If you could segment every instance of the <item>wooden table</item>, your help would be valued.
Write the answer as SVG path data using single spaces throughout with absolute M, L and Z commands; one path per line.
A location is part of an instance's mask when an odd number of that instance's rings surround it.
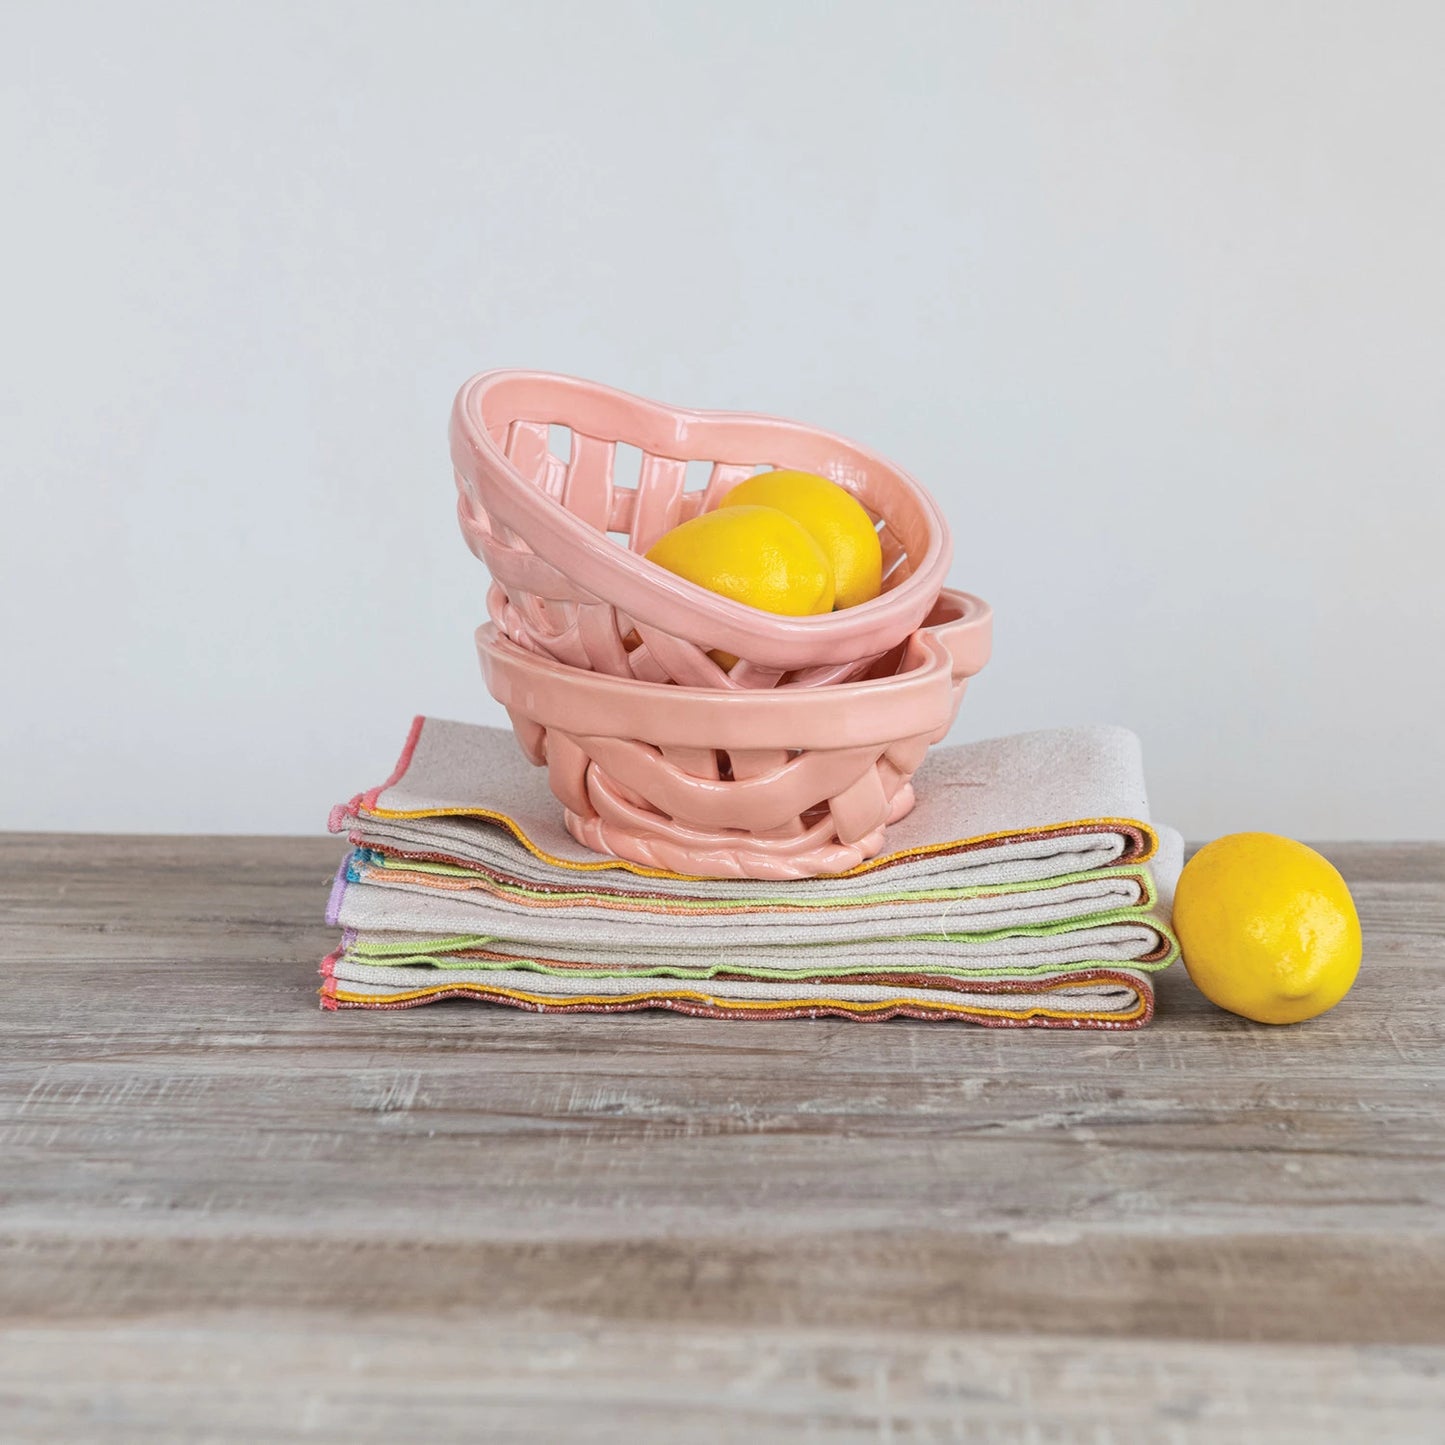
M 1353 996 L 1316 1023 L 1274 1031 L 1216 1012 L 1177 967 L 1162 979 L 1158 1022 L 1138 1034 L 1004 1032 L 936 1024 L 715 1023 L 672 1016 L 549 1018 L 461 1003 L 390 1014 L 319 1012 L 314 968 L 332 936 L 318 921 L 339 848 L 333 841 L 103 838 L 0 835 L 0 949 L 7 983 L 0 1032 L 0 1435 L 8 1441 L 889 1441 L 1378 1441 L 1445 1440 L 1445 845 L 1329 847 L 1354 888 L 1366 929 L 1366 965 Z

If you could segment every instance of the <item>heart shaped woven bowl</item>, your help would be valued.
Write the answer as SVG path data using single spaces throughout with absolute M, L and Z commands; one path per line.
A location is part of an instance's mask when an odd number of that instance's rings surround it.
M 736 691 L 825 684 L 858 676 L 917 629 L 937 601 L 952 557 L 948 527 L 937 505 L 904 471 L 851 441 L 791 421 L 751 414 L 681 410 L 578 379 L 542 372 L 496 371 L 476 376 L 461 388 L 453 408 L 450 436 L 463 537 L 494 576 L 487 607 L 500 632 L 523 650 L 578 668 L 623 678 Z M 731 486 L 767 467 L 797 468 L 827 476 L 854 494 L 878 525 L 884 560 L 884 591 L 874 600 L 837 612 L 800 618 L 770 614 L 717 595 L 665 571 L 642 556 L 669 528 L 717 505 Z M 623 480 L 618 465 L 619 444 L 641 450 L 636 482 Z M 555 427 L 571 432 L 566 460 L 549 450 Z M 689 463 L 708 463 L 706 485 L 687 489 Z M 716 648 L 740 660 L 726 672 L 707 655 Z
M 992 618 L 988 604 L 965 593 L 944 591 L 921 629 L 874 663 L 866 677 L 828 687 L 733 691 L 679 687 L 579 670 L 526 651 L 487 623 L 477 630 L 478 653 L 489 690 L 506 708 L 523 749 L 535 764 L 547 766 L 550 789 L 565 807 L 567 829 L 584 846 L 653 868 L 695 876 L 788 879 L 845 871 L 882 851 L 885 828 L 914 806 L 911 778 L 931 744 L 944 736 L 958 711 L 968 680 L 983 667 L 990 653 Z

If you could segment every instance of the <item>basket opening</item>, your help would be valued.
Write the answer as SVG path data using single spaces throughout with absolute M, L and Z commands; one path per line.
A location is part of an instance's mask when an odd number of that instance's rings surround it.
M 894 564 L 886 569 L 881 590 L 885 593 L 900 585 L 912 575 L 913 567 L 907 556 L 902 556 Z
M 548 428 L 548 451 L 562 462 L 570 462 L 572 454 L 572 430 L 564 425 L 550 424 Z
M 686 467 L 684 490 L 688 492 L 700 492 L 705 490 L 712 476 L 713 462 L 703 459 L 694 459 L 687 462 Z
M 611 477 L 613 488 L 628 488 L 635 489 L 638 485 L 641 472 L 643 453 L 638 447 L 620 441 L 614 444 Z
M 866 668 L 860 676 L 860 680 L 882 679 L 897 676 L 902 671 L 907 650 L 907 642 L 898 645 L 877 659 Z
M 730 754 L 727 750 L 717 749 L 714 753 L 716 764 L 718 781 L 725 782 L 739 781 Z M 782 750 L 782 767 L 802 756 L 802 750 L 797 749 Z M 756 776 L 755 770 L 750 776 Z

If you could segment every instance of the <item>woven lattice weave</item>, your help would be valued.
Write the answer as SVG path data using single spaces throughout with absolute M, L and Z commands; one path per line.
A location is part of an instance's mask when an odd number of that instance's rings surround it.
M 845 870 L 877 854 L 886 828 L 913 807 L 911 778 L 929 746 L 947 733 L 967 684 L 988 657 L 992 615 L 985 604 L 965 594 L 944 592 L 928 625 L 874 666 L 871 677 L 831 687 L 733 693 L 651 685 L 562 666 L 517 647 L 490 625 L 478 629 L 478 648 L 489 689 L 507 709 L 517 737 L 532 762 L 547 765 L 550 788 L 565 806 L 567 826 L 577 840 L 596 850 L 655 867 L 702 876 L 791 878 Z
M 460 389 L 450 429 L 461 528 L 468 544 L 493 572 L 488 608 L 498 630 L 519 647 L 573 667 L 639 680 L 734 690 L 833 683 L 859 674 L 916 630 L 939 597 L 952 553 L 947 528 L 938 506 L 907 475 L 879 456 L 836 436 L 786 420 L 746 414 L 679 410 L 591 383 L 546 373 L 512 371 L 480 374 Z M 789 466 L 829 476 L 854 494 L 878 523 L 884 558 L 884 592 L 872 602 L 822 616 L 794 618 L 759 612 L 671 575 L 640 556 L 670 527 L 716 505 L 726 491 L 758 469 Z M 621 476 L 619 444 L 641 452 L 636 480 Z M 550 448 L 557 427 L 571 433 L 565 460 Z M 706 463 L 706 484 L 688 488 L 689 463 Z M 716 648 L 740 660 L 726 672 L 707 655 Z

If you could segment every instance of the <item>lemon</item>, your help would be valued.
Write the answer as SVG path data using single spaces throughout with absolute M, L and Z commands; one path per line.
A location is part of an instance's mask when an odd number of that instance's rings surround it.
M 772 507 L 794 518 L 814 537 L 831 562 L 835 584 L 834 606 L 842 609 L 876 598 L 882 587 L 882 554 L 879 538 L 868 512 L 846 489 L 823 477 L 798 470 L 773 470 L 743 481 L 725 495 L 720 506 L 757 505 Z
M 1356 909 L 1342 876 L 1324 857 L 1306 845 L 1269 833 L 1239 833 L 1220 838 L 1201 849 L 1184 868 L 1175 894 L 1173 920 L 1190 977 L 1212 1003 L 1262 1024 L 1297 1023 L 1328 1011 L 1346 995 L 1358 974 L 1362 955 L 1362 937 Z
M 830 611 L 834 601 L 834 577 L 826 554 L 806 528 L 785 513 L 767 506 L 751 505 L 725 508 L 698 515 L 666 532 L 646 553 L 646 558 L 672 573 L 719 594 L 768 612 L 790 615 L 808 615 Z

